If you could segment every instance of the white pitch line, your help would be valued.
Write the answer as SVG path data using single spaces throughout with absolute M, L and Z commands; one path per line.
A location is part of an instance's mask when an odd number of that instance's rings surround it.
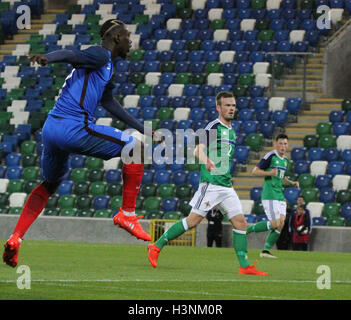
M 191 282 L 196 283 L 205 282 L 241 282 L 264 283 L 273 283 L 271 282 L 280 283 L 316 283 L 316 280 L 295 280 L 273 279 L 262 280 L 238 279 L 214 279 L 210 280 L 196 279 L 189 280 L 173 279 L 168 280 L 162 279 L 32 279 L 31 282 L 57 282 L 68 283 L 91 282 L 113 283 L 132 282 L 166 282 L 164 283 L 173 282 Z M 330 283 L 347 284 L 351 284 L 351 280 L 334 280 Z M 8 280 L 0 280 L 0 283 L 13 283 L 18 281 L 10 279 Z

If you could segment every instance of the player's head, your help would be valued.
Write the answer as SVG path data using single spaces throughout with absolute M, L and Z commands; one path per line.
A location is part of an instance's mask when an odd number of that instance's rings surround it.
M 123 59 L 126 59 L 127 56 L 131 47 L 130 32 L 126 29 L 125 25 L 122 21 L 115 19 L 109 19 L 102 25 L 100 31 L 100 35 L 102 39 L 102 44 L 110 50 L 112 59 L 113 59 L 119 56 Z
M 288 148 L 288 137 L 286 134 L 282 133 L 281 133 L 277 135 L 274 140 L 274 146 L 277 151 L 281 156 L 285 154 L 287 152 Z
M 226 121 L 226 122 L 230 121 L 234 119 L 234 117 L 236 106 L 236 102 L 233 93 L 224 91 L 223 92 L 219 92 L 216 97 L 216 108 L 219 114 L 219 118 Z

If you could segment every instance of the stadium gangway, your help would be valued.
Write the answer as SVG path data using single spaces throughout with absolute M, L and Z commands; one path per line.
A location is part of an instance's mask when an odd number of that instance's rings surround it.
M 287 52 L 267 52 L 266 55 L 272 55 L 275 60 L 275 56 L 284 55 L 290 55 L 301 56 L 303 59 L 303 73 L 302 92 L 302 109 L 306 109 L 306 75 L 307 63 L 307 59 L 309 56 L 313 56 L 316 54 L 312 52 L 298 52 L 291 51 Z M 275 82 L 273 74 L 274 76 L 274 63 L 272 63 L 272 71 L 271 92 L 271 96 L 275 96 L 274 92 Z

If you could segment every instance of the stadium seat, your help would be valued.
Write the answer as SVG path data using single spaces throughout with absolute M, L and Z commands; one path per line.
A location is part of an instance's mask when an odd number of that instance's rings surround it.
M 73 186 L 73 181 L 67 180 L 65 180 L 61 182 L 57 190 L 57 192 L 60 196 L 70 194 L 72 194 Z M 31 179 L 29 180 L 33 180 L 35 179 Z
M 74 208 L 75 206 L 76 199 L 76 195 L 70 194 L 71 195 L 66 194 L 66 195 L 61 196 L 58 201 L 58 206 L 59 204 L 60 209 L 65 209 Z
M 105 195 L 100 195 L 93 198 L 93 200 L 92 205 L 95 210 L 99 210 L 108 209 L 109 203 L 110 201 L 110 197 Z
M 306 210 L 307 208 L 310 212 L 310 215 L 311 219 L 315 217 L 320 217 L 322 216 L 322 212 L 324 207 L 324 203 L 318 202 L 309 202 L 306 206 Z
M 310 167 L 310 173 L 315 176 L 324 175 L 327 173 L 328 163 L 327 161 L 312 161 Z
M 324 203 L 331 203 L 335 201 L 335 196 L 336 194 L 334 190 L 327 187 L 323 187 L 325 188 L 320 189 L 320 193 L 319 200 Z
M 350 203 L 351 201 L 351 190 L 339 190 L 336 195 L 336 202 L 337 202 L 341 204 Z
M 284 190 L 284 195 L 287 200 L 289 204 L 293 204 L 297 203 L 297 199 L 300 194 L 301 190 L 302 189 L 290 187 Z
M 329 162 L 327 168 L 327 173 L 333 176 L 334 177 L 335 175 L 339 175 L 343 174 L 345 165 L 345 163 L 341 161 L 331 161 L 333 162 Z

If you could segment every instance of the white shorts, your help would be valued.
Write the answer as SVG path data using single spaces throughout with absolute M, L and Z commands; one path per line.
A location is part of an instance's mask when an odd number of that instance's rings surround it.
M 266 215 L 270 221 L 279 219 L 282 214 L 285 218 L 286 214 L 286 210 L 287 206 L 285 201 L 273 200 L 262 200 L 262 204 L 264 208 Z
M 207 212 L 217 205 L 222 214 L 226 214 L 229 220 L 230 219 L 235 216 L 243 213 L 241 203 L 234 189 L 230 187 L 225 187 L 211 184 L 207 182 L 199 183 L 199 187 L 189 204 L 192 206 L 191 212 L 197 213 L 203 217 L 206 217 Z

